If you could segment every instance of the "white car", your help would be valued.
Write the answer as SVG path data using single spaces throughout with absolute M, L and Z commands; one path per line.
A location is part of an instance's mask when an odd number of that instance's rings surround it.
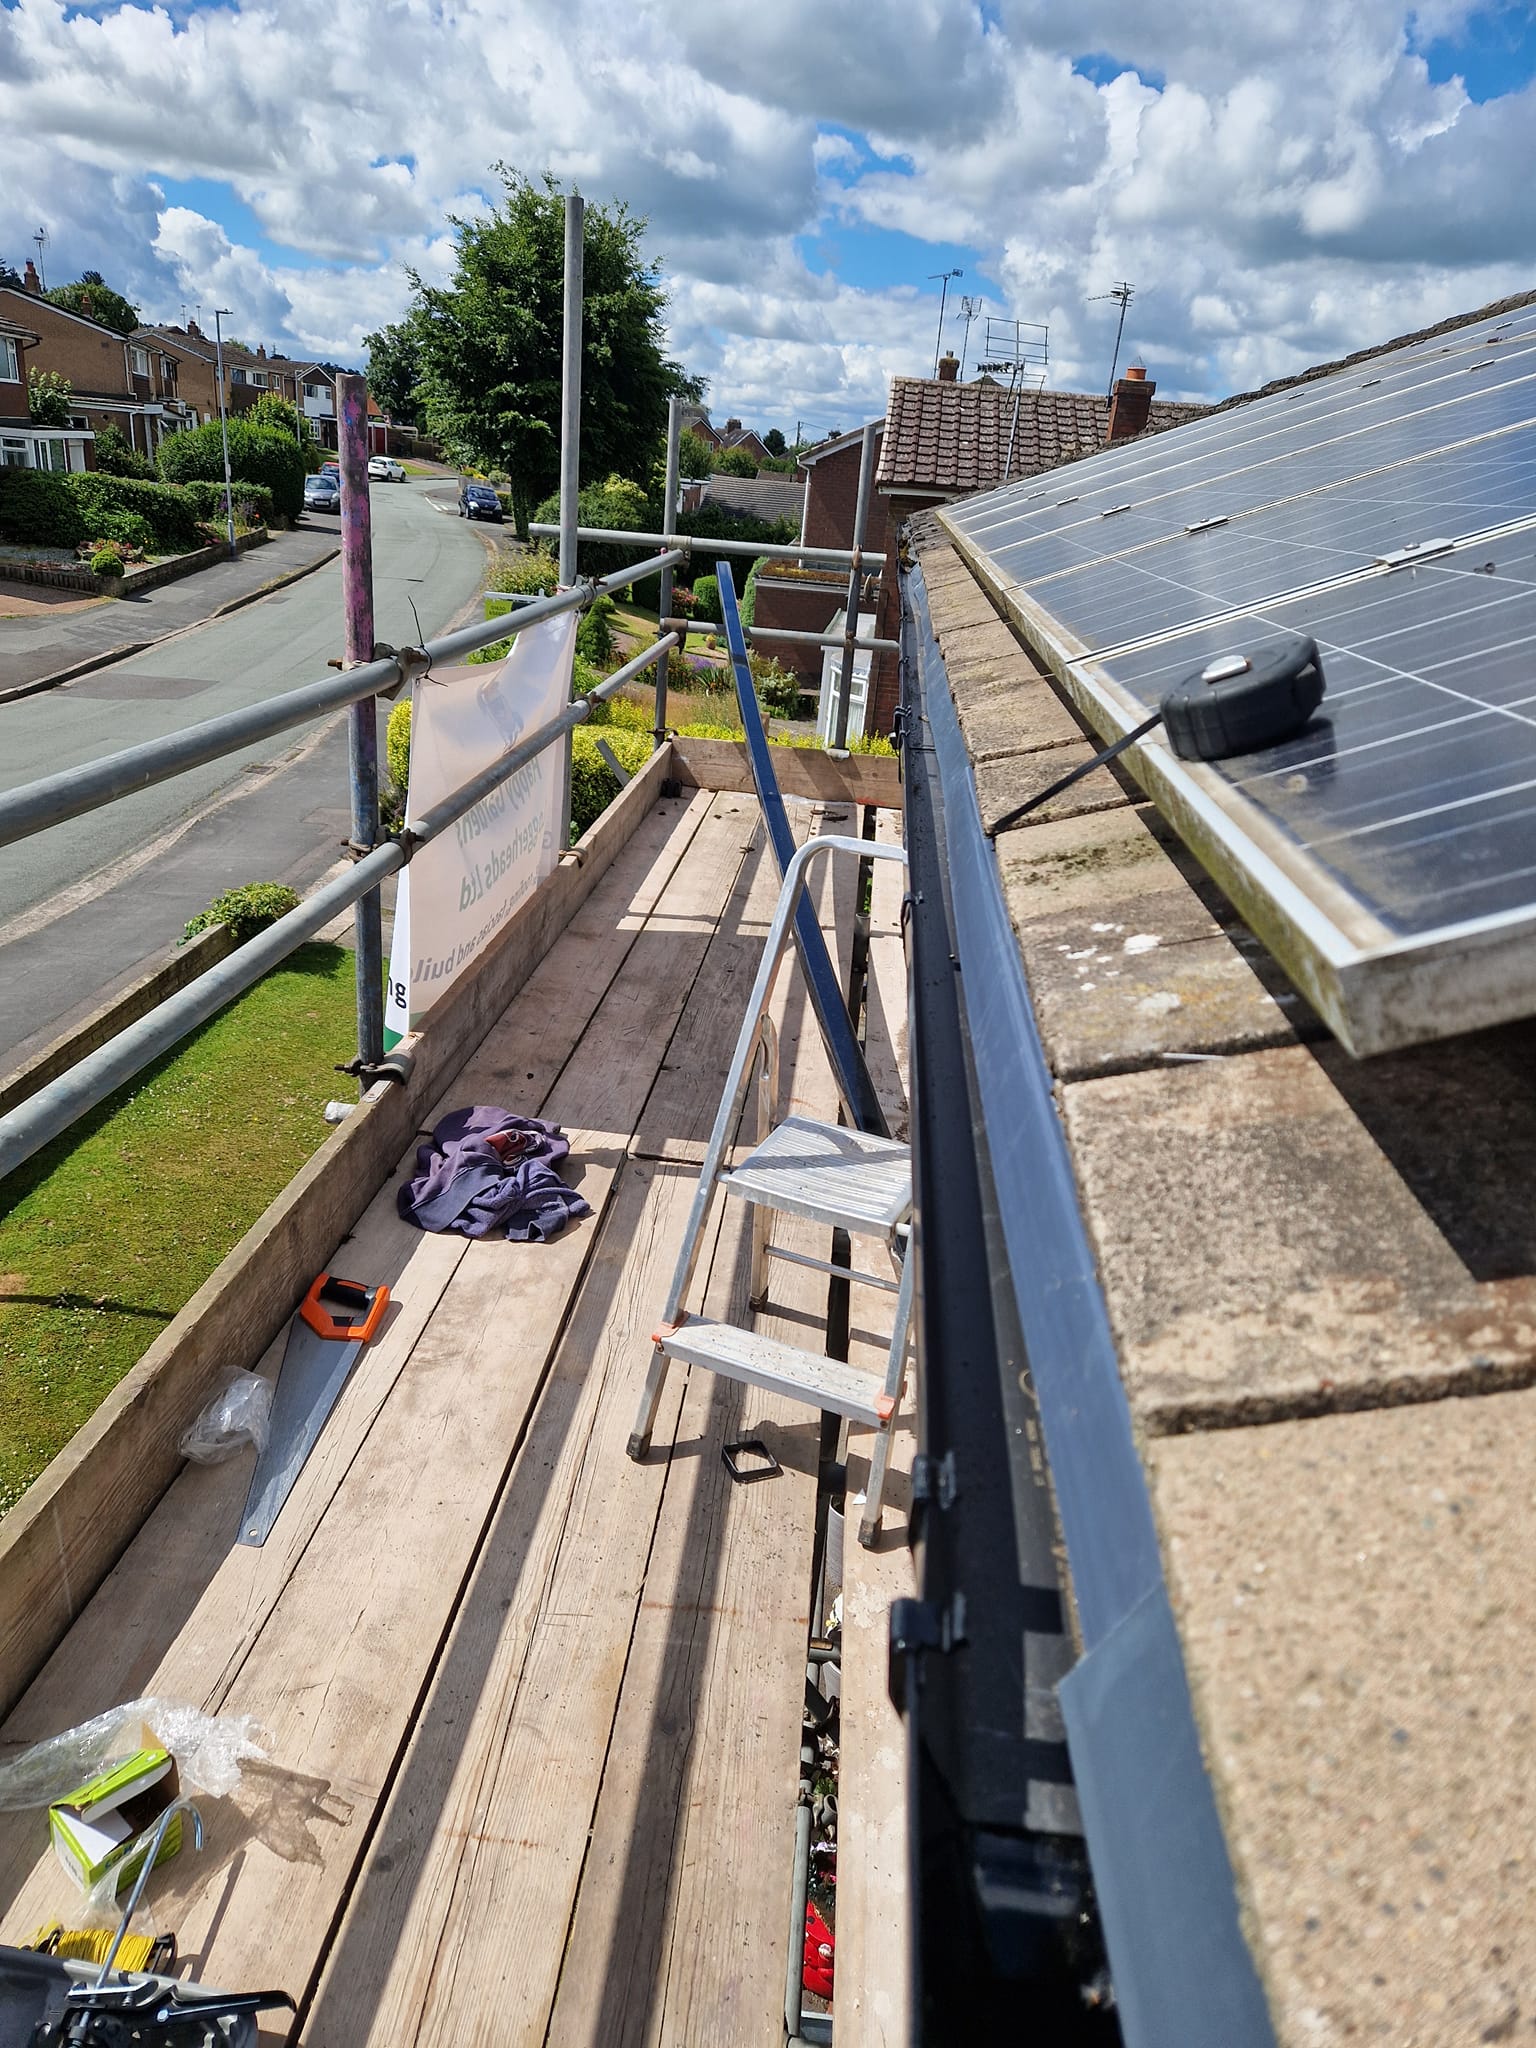
M 406 480 L 406 473 L 399 460 L 383 455 L 373 455 L 368 461 L 368 475 L 371 480 L 402 482 Z

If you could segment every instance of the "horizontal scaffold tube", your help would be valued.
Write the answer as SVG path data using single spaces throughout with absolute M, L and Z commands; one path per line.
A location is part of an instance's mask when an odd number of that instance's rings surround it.
M 676 550 L 606 578 L 595 580 L 440 637 L 419 648 L 408 648 L 261 702 L 33 782 L 0 796 L 0 845 L 9 844 L 368 697 L 392 693 L 437 661 L 448 662 L 566 611 L 587 608 L 594 600 L 684 560 Z
M 624 545 L 697 551 L 712 556 L 725 554 L 835 566 L 846 569 L 855 563 L 873 572 L 883 567 L 885 555 L 867 550 L 827 549 L 791 543 L 773 543 L 634 531 L 578 527 L 577 540 Z M 558 538 L 560 528 L 552 524 L 532 524 L 528 531 L 536 538 Z
M 404 866 L 420 847 L 443 833 L 551 743 L 590 717 L 592 704 L 606 698 L 678 644 L 672 633 L 652 645 L 420 817 L 408 822 L 398 838 L 387 840 L 276 922 L 0 1119 L 0 1180 L 247 989 L 339 914 Z

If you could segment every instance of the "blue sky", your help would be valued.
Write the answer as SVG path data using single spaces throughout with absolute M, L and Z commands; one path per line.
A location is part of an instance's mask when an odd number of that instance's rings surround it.
M 20 262 L 41 222 L 54 281 L 98 267 L 159 318 L 227 303 L 239 332 L 302 352 L 358 361 L 366 334 L 404 309 L 406 265 L 442 277 L 452 262 L 444 215 L 482 206 L 500 158 L 644 212 L 670 284 L 673 349 L 709 379 L 715 409 L 790 428 L 797 417 L 837 424 L 880 405 L 889 376 L 931 371 L 942 271 L 954 270 L 943 341 L 960 348 L 961 302 L 1050 326 L 1052 382 L 1096 389 L 1105 375 L 1115 313 L 1102 295 L 1121 276 L 1138 287 L 1125 338 L 1168 394 L 1217 396 L 1536 283 L 1536 7 L 1431 0 L 1415 15 L 1395 0 L 1183 0 L 1176 10 L 1125 0 L 926 0 L 892 37 L 819 0 L 668 0 L 668 34 L 633 0 L 482 0 L 475 8 L 387 0 L 261 0 L 260 12 L 209 0 L 0 1 L 0 254 Z

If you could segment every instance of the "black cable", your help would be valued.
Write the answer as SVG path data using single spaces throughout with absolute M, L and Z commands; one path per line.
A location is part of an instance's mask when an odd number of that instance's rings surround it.
M 1016 823 L 1025 815 L 1046 803 L 1098 768 L 1110 762 L 1133 744 L 1144 737 L 1163 721 L 1164 712 L 1160 709 L 1116 741 L 1006 814 L 987 829 L 988 836 L 993 838 Z

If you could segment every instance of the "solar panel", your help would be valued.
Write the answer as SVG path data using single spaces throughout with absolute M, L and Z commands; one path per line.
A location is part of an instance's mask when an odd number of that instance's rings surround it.
M 972 564 L 1107 739 L 1119 738 L 1156 708 L 1165 690 L 1219 656 L 1294 633 L 1316 639 L 1329 686 L 1320 713 L 1300 736 L 1267 751 L 1213 763 L 1180 760 L 1158 730 L 1126 757 L 1148 790 L 1345 1042 L 1362 1054 L 1536 1012 L 1536 307 L 1298 386 L 1307 410 L 1299 419 L 1285 392 L 1031 480 L 1056 494 L 1046 507 L 1013 485 L 939 514 Z M 1469 373 L 1481 349 L 1495 364 Z

